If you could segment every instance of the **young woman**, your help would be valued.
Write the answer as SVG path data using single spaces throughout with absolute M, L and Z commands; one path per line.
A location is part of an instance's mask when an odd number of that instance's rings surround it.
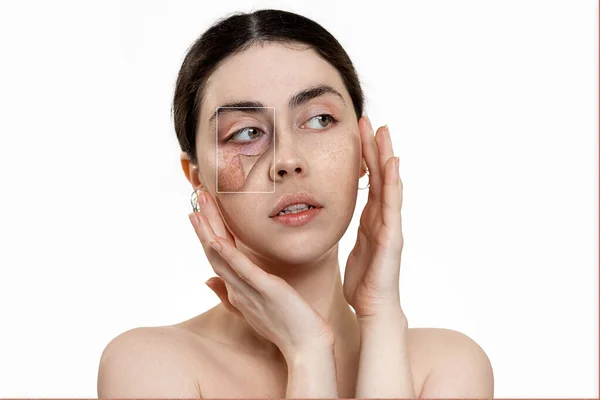
M 399 280 L 403 240 L 401 222 L 402 185 L 387 126 L 375 130 L 363 112 L 363 94 L 353 64 L 336 39 L 318 24 L 297 14 L 276 10 L 260 10 L 247 14 L 237 13 L 212 25 L 190 48 L 178 75 L 173 104 L 175 130 L 182 149 L 181 165 L 194 190 L 195 210 L 189 217 L 206 255 L 217 276 L 206 281 L 222 303 L 200 315 L 172 326 L 137 328 L 121 334 L 108 344 L 99 363 L 98 397 L 309 398 L 340 398 L 493 397 L 493 374 L 487 355 L 473 340 L 454 330 L 409 328 L 400 303 Z M 349 226 L 355 208 L 359 178 L 368 173 L 369 197 L 361 216 L 356 244 L 347 261 L 342 285 L 337 244 Z M 253 158 L 251 172 L 241 165 L 245 149 L 261 140 L 274 145 Z M 275 192 L 245 191 L 245 187 L 270 187 Z M 232 106 L 242 107 L 218 116 L 216 110 Z M 218 190 L 221 183 L 228 184 L 238 194 Z M 222 163 L 226 148 L 237 155 Z

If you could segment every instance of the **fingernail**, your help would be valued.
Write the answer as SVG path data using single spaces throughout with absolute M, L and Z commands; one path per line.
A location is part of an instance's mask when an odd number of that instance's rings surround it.
M 392 140 L 391 142 L 391 137 L 389 127 L 386 123 L 386 125 L 384 125 L 384 130 L 388 139 L 390 142 L 391 144 Z
M 200 191 L 199 195 L 198 196 L 198 202 L 200 206 L 204 206 L 205 202 L 206 204 L 206 199 L 205 195 L 203 191 Z
M 397 169 L 398 175 L 399 173 L 399 157 L 395 157 L 396 171 Z

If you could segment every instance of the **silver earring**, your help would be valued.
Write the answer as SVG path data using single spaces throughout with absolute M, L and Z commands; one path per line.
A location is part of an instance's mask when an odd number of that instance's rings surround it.
M 198 203 L 197 190 L 195 190 L 191 195 L 191 204 L 194 212 L 198 212 L 200 211 L 200 207 Z M 198 190 L 200 190 L 199 188 Z
M 360 187 L 359 186 L 358 190 L 364 190 L 369 188 L 370 186 L 370 181 L 367 186 L 362 188 Z M 368 169 L 367 170 L 367 176 L 370 177 Z

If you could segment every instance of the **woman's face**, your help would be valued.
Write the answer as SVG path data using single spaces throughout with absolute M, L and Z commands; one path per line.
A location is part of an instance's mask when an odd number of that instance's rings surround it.
M 353 104 L 338 72 L 313 50 L 301 45 L 287 46 L 275 43 L 254 46 L 225 60 L 208 79 L 201 106 L 197 139 L 199 180 L 216 200 L 225 223 L 236 239 L 238 246 L 260 258 L 291 264 L 307 263 L 321 256 L 339 241 L 351 221 L 355 206 L 362 159 L 359 130 Z M 299 192 L 310 193 L 322 207 L 316 217 L 305 225 L 292 227 L 277 222 L 270 216 L 280 197 Z M 209 121 L 218 108 L 230 103 L 247 101 L 260 102 L 266 107 L 264 114 L 239 111 L 225 113 L 219 112 L 218 123 Z M 338 93 L 324 92 L 290 109 L 289 100 L 295 93 L 320 85 L 326 85 Z M 241 142 L 229 143 L 234 133 Z M 335 118 L 318 117 L 328 113 Z

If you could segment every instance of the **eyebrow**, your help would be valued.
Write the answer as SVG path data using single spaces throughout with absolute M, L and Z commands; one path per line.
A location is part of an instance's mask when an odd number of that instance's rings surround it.
M 346 104 L 341 94 L 335 89 L 329 85 L 319 84 L 302 90 L 291 96 L 288 103 L 288 107 L 292 109 L 296 108 L 306 103 L 315 98 L 325 95 L 333 95 L 339 98 L 346 108 Z M 226 103 L 218 107 L 214 114 L 209 118 L 209 126 L 213 126 L 218 112 L 222 114 L 226 113 L 243 111 L 239 108 L 244 108 L 244 113 L 261 114 L 266 114 L 266 106 L 261 101 L 244 100 Z

